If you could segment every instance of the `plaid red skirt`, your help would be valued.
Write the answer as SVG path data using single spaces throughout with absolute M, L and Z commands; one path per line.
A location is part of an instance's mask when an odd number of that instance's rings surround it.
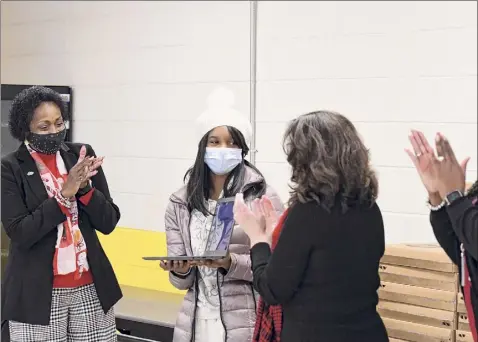
M 280 342 L 280 338 L 282 326 L 282 307 L 279 305 L 274 305 L 272 306 L 266 305 L 262 298 L 260 297 L 257 312 L 257 318 L 254 332 L 253 341 L 256 342 Z

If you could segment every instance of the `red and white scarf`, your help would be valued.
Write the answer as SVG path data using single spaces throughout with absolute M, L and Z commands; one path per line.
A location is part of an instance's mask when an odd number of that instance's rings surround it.
M 78 225 L 78 206 L 75 198 L 65 199 L 61 194 L 62 187 L 67 178 L 68 173 L 63 160 L 59 151 L 56 154 L 56 164 L 61 177 L 57 179 L 50 171 L 36 151 L 31 148 L 26 142 L 27 149 L 35 162 L 46 190 L 50 198 L 55 198 L 66 216 L 67 220 L 57 226 L 57 239 L 53 263 L 54 275 L 62 275 L 75 273 L 75 279 L 79 279 L 83 272 L 90 270 L 87 260 L 87 251 L 86 244 Z

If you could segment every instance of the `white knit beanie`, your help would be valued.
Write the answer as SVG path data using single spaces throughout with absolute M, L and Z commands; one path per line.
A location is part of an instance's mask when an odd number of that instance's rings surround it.
M 227 89 L 220 87 L 211 92 L 211 93 L 208 97 L 208 107 L 196 120 L 196 131 L 197 141 L 199 142 L 208 132 L 217 127 L 224 126 L 230 126 L 235 128 L 241 132 L 245 139 L 247 145 L 249 146 L 252 138 L 252 127 L 250 121 L 240 112 L 233 108 L 235 99 L 233 92 Z

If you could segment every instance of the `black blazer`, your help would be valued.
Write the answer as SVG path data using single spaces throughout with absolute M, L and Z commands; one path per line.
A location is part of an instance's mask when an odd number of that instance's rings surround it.
M 384 253 L 385 246 L 384 227 L 380 209 L 376 204 L 372 207 L 355 207 L 342 214 L 340 205 L 336 205 L 330 213 L 315 203 L 310 202 L 305 204 L 299 203 L 290 207 L 277 244 L 272 255 L 268 243 L 258 243 L 251 248 L 251 256 L 254 287 L 269 305 L 281 304 L 283 309 L 283 325 L 281 335 L 281 342 L 310 342 L 315 341 L 338 342 L 389 342 L 385 327 L 376 309 L 378 298 L 377 290 L 380 284 L 379 271 L 379 263 Z
M 2 320 L 12 320 L 32 324 L 49 325 L 53 283 L 53 259 L 57 235 L 56 227 L 66 219 L 55 199 L 48 197 L 34 161 L 23 143 L 17 150 L 1 159 L 1 219 L 4 228 L 11 241 L 8 260 L 2 282 Z M 111 265 L 99 241 L 96 230 L 109 235 L 114 229 L 120 217 L 120 211 L 111 198 L 103 170 L 100 168 L 98 173 L 91 179 L 95 189 L 89 204 L 85 206 L 78 200 L 79 212 L 79 226 L 87 246 L 87 257 L 98 296 L 105 313 L 123 296 Z M 68 171 L 77 162 L 80 149 L 83 144 L 66 143 L 60 152 Z M 87 145 L 87 155 L 95 155 L 91 146 Z
M 463 271 L 461 268 L 461 244 L 463 244 L 466 254 L 466 260 L 471 280 L 472 286 L 471 298 L 474 314 L 478 319 L 478 221 L 478 206 L 472 204 L 472 199 L 466 198 L 462 198 L 453 203 L 449 206 L 438 211 L 432 211 L 430 214 L 430 221 L 432 225 L 435 236 L 440 245 L 453 262 L 459 267 L 460 279 Z

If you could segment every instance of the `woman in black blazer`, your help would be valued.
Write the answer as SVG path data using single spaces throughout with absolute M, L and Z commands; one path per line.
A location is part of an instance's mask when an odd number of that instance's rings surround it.
M 380 281 L 378 267 L 385 248 L 384 229 L 381 212 L 376 203 L 378 183 L 374 172 L 371 168 L 368 152 L 352 123 L 340 114 L 323 111 L 319 111 L 300 116 L 291 122 L 285 134 L 285 149 L 288 161 L 292 168 L 292 188 L 288 211 L 277 227 L 281 232 L 273 253 L 269 246 L 274 228 L 272 222 L 277 222 L 267 203 L 267 199 L 262 199 L 262 210 L 250 210 L 238 199 L 235 205 L 235 218 L 251 239 L 251 255 L 254 286 L 268 305 L 282 305 L 283 316 L 281 342 L 388 342 L 386 330 L 376 308 Z M 261 337 L 260 341 L 279 339 L 265 339 Z
M 96 230 L 108 235 L 113 231 L 120 217 L 119 209 L 111 199 L 106 179 L 101 167 L 103 159 L 97 158 L 91 146 L 64 142 L 67 114 L 59 94 L 48 88 L 35 86 L 22 91 L 14 100 L 10 111 L 9 126 L 12 136 L 22 142 L 18 150 L 2 158 L 1 185 L 1 218 L 4 229 L 11 240 L 9 255 L 2 284 L 2 320 L 9 320 L 11 340 L 15 342 L 45 341 L 52 342 L 80 342 L 116 341 L 115 319 L 112 307 L 123 296 L 111 265 L 99 241 Z

